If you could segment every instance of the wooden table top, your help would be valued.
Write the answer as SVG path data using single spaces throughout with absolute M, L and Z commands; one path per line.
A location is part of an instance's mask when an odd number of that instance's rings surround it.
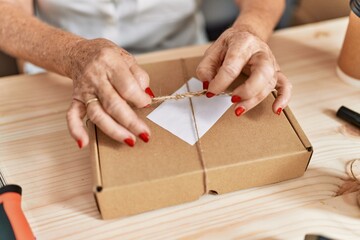
M 360 188 L 358 183 L 350 178 L 347 169 L 349 162 L 355 158 L 360 158 L 360 131 L 335 117 L 335 113 L 341 104 L 360 112 L 360 90 L 345 84 L 337 78 L 335 71 L 336 62 L 346 29 L 348 19 L 344 18 L 277 31 L 271 39 L 270 44 L 284 72 L 293 83 L 293 97 L 290 105 L 294 113 L 313 145 L 315 152 L 305 176 L 297 179 L 262 187 L 253 188 L 219 196 L 205 196 L 197 201 L 121 219 L 107 221 L 101 220 L 92 193 L 91 171 L 88 147 L 80 151 L 68 133 L 65 117 L 67 109 L 70 103 L 72 88 L 69 80 L 50 73 L 31 76 L 22 75 L 0 78 L 0 168 L 9 182 L 21 185 L 23 189 L 23 208 L 38 239 L 171 239 L 175 238 L 200 239 L 304 239 L 305 234 L 318 233 L 335 239 L 360 239 L 360 209 L 356 202 L 357 192 Z M 197 46 L 139 56 L 138 60 L 142 62 L 186 56 L 197 55 L 205 50 L 206 46 Z

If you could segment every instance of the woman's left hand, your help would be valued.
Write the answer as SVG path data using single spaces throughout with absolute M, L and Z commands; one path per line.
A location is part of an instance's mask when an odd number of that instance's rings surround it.
M 211 97 L 225 91 L 234 80 L 238 77 L 245 66 L 250 66 L 250 77 L 233 91 L 231 100 L 235 105 L 235 114 L 239 116 L 253 108 L 262 101 L 275 89 L 277 90 L 277 97 L 273 104 L 272 109 L 274 113 L 280 114 L 282 110 L 286 107 L 290 99 L 292 86 L 286 77 L 280 70 L 275 58 L 268 45 L 258 37 L 246 30 L 241 30 L 233 28 L 229 28 L 208 48 L 202 60 L 197 69 L 197 74 L 200 80 L 203 81 L 203 86 L 208 89 L 207 97 Z

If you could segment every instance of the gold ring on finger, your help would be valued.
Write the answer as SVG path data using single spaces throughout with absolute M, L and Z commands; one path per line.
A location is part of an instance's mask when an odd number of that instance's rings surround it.
M 92 98 L 88 100 L 88 102 L 87 100 L 85 104 L 86 106 L 87 108 L 88 106 L 88 105 L 95 102 L 99 102 L 99 99 L 97 98 Z

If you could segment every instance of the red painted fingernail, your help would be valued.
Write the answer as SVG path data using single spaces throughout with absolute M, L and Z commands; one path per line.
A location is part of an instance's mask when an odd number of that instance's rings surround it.
M 83 146 L 82 144 L 82 141 L 81 140 L 77 140 L 77 141 L 78 146 L 81 150 Z
M 209 85 L 209 81 L 204 81 L 203 84 L 203 90 L 207 90 Z
M 276 114 L 279 115 L 280 115 L 283 109 L 281 107 L 277 109 Z
M 233 103 L 237 103 L 241 101 L 241 97 L 236 95 L 233 95 L 231 98 L 231 102 Z
M 124 141 L 128 146 L 133 147 L 134 147 L 135 143 L 133 139 L 129 138 L 125 139 Z
M 149 140 L 149 134 L 145 132 L 140 134 L 139 135 L 139 136 L 146 144 Z
M 239 107 L 235 109 L 235 113 L 237 117 L 238 115 L 238 117 L 242 115 L 245 111 L 245 108 L 243 107 Z
M 207 92 L 206 94 L 207 98 L 213 98 L 211 97 L 215 96 L 215 94 L 210 92 Z
M 156 97 L 155 96 L 151 89 L 149 88 L 151 87 L 147 87 L 145 90 L 145 94 L 146 93 L 152 98 Z

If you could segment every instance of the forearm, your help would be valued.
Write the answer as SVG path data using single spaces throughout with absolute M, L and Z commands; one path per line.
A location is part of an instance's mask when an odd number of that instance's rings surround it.
M 76 43 L 82 40 L 82 38 L 72 34 L 50 26 L 40 21 L 18 6 L 15 1 L 0 1 L 0 49 L 5 52 L 13 56 L 33 63 L 44 68 L 66 76 L 71 77 L 69 71 L 71 64 L 71 51 Z
M 254 34 L 264 41 L 267 41 L 271 35 L 284 10 L 285 4 L 285 0 L 235 0 L 241 10 L 241 13 L 233 25 L 234 28 L 244 29 Z

